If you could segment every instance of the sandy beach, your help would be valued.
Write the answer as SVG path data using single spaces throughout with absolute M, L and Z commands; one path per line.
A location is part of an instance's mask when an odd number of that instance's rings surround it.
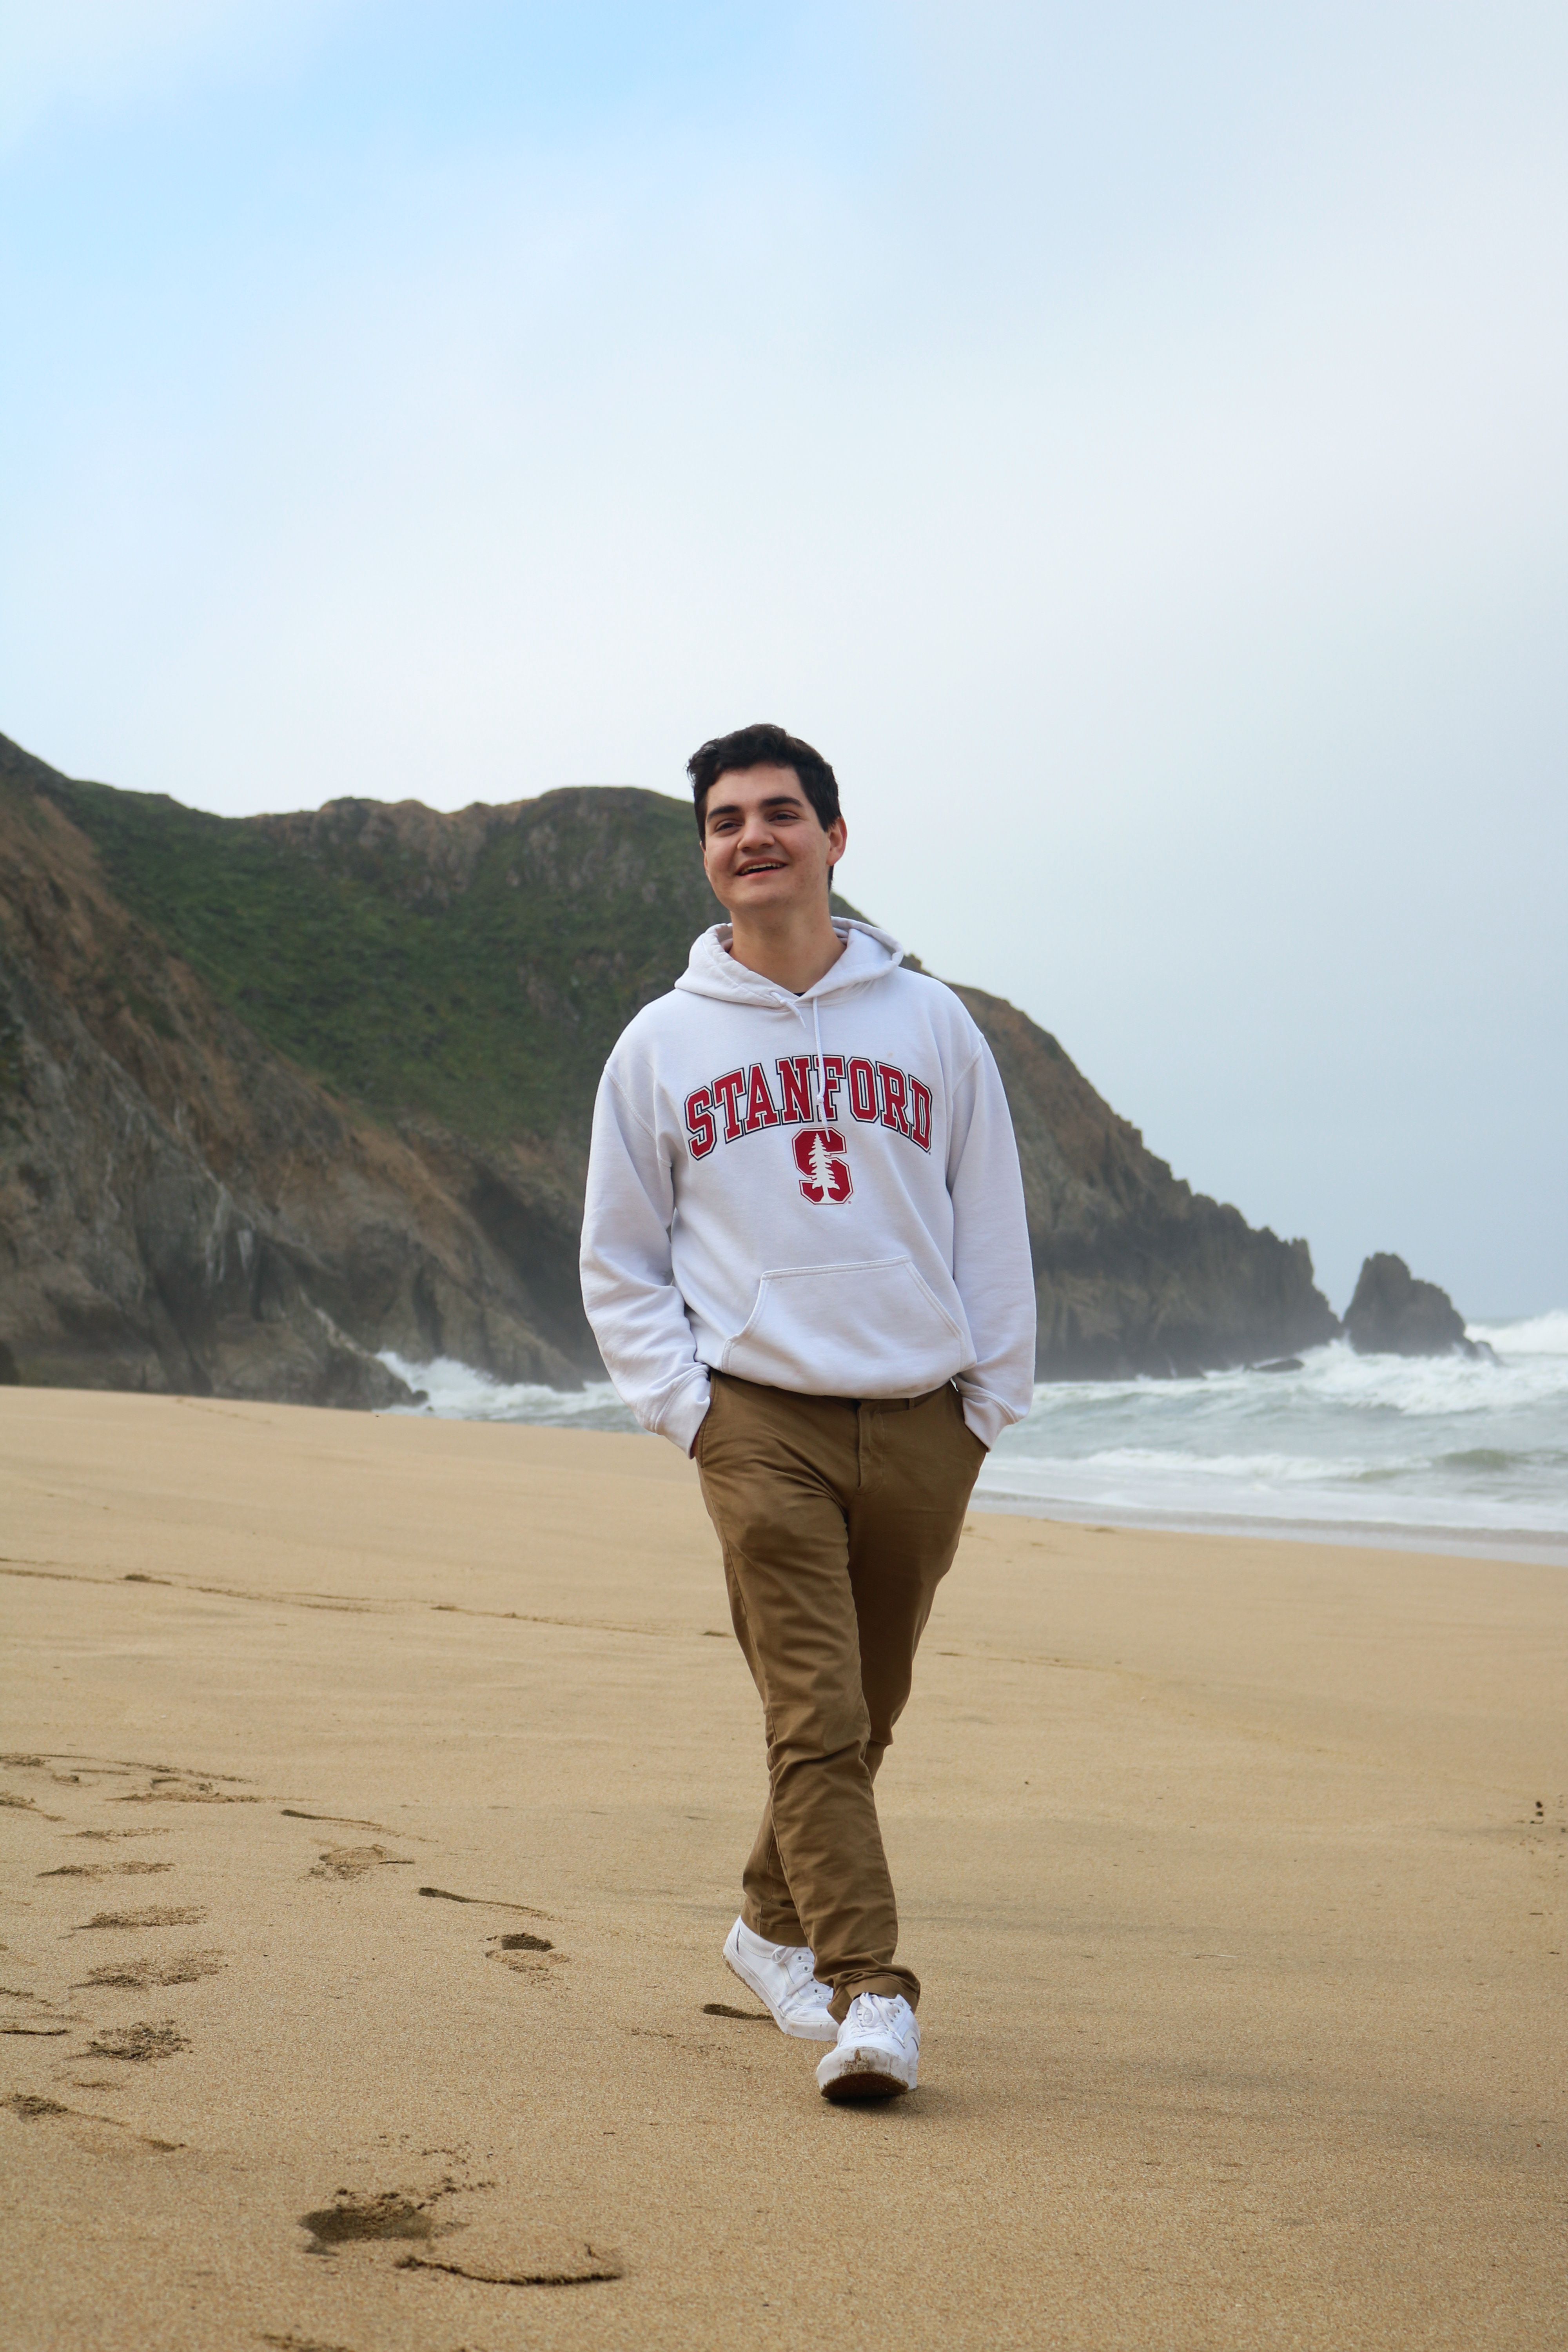
M 778 2036 L 719 1958 L 763 1790 L 760 1726 L 691 1467 L 656 1440 L 260 1406 L 13 1389 L 0 1391 L 5 1662 L 0 2121 L 9 2208 L 0 2329 L 15 2350 L 521 2352 L 523 2347 L 1558 2347 L 1568 2337 L 1563 2066 L 1568 1827 L 1563 1571 L 1517 1563 L 973 1517 L 927 1637 L 915 1698 L 879 1788 L 909 1956 L 926 1981 L 922 2087 L 889 2109 L 831 2109 L 814 2090 L 814 2048 Z

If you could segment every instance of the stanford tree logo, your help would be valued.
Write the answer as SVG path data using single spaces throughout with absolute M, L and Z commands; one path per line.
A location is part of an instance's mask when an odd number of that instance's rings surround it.
M 801 1173 L 800 1191 L 807 1201 L 816 1205 L 839 1204 L 850 1197 L 853 1188 L 844 1134 L 837 1129 L 815 1128 L 799 1130 L 793 1139 L 794 1158 Z

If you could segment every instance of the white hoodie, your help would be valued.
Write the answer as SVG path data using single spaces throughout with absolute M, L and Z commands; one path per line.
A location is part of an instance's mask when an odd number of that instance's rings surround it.
M 710 1403 L 709 1368 L 800 1392 L 857 1398 L 916 1396 L 955 1381 L 970 1428 L 987 1445 L 1031 1403 L 1035 1341 L 1034 1286 L 1016 1150 L 1003 1087 L 987 1044 L 956 995 L 935 979 L 900 969 L 902 948 L 868 924 L 838 920 L 845 952 L 816 985 L 799 997 L 733 961 L 722 924 L 701 935 L 674 991 L 644 1008 L 623 1033 L 604 1072 L 595 1107 L 580 1265 L 584 1305 L 612 1381 L 642 1425 L 689 1450 Z

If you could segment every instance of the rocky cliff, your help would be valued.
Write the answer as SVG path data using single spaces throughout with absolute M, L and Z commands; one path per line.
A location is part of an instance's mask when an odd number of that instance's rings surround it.
M 569 1384 L 598 1368 L 576 1292 L 575 1245 L 592 1097 L 603 1058 L 626 1019 L 674 979 L 695 933 L 719 915 L 700 868 L 688 806 L 644 791 L 585 788 L 444 816 L 417 804 L 341 800 L 314 814 L 236 822 L 65 778 L 0 738 L 0 1378 L 368 1404 L 405 1393 L 375 1355 L 455 1356 L 506 1380 Z M 1178 1371 L 1281 1353 L 1332 1335 L 1336 1321 L 1313 1284 L 1307 1245 L 1250 1230 L 1236 1211 L 1191 1193 L 1099 1097 L 1053 1038 L 1000 1000 L 960 990 L 995 1049 L 1018 1126 L 1038 1285 L 1041 1376 Z

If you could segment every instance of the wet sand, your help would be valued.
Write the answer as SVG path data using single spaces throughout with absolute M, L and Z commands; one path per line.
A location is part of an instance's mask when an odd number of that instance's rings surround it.
M 816 2048 L 778 2036 L 718 1957 L 762 1794 L 760 1728 L 691 1467 L 654 1440 L 193 1402 L 0 1390 L 0 1586 L 5 1614 L 0 2126 L 8 2208 L 0 2333 L 11 2347 L 491 2352 L 542 2347 L 1558 2347 L 1568 2336 L 1563 2074 L 1568 1832 L 1564 1573 L 1523 1564 L 974 1517 L 931 1622 L 912 1705 L 879 1787 L 910 1956 L 925 1979 L 923 2086 L 885 2109 L 831 2109 L 812 2084 Z

